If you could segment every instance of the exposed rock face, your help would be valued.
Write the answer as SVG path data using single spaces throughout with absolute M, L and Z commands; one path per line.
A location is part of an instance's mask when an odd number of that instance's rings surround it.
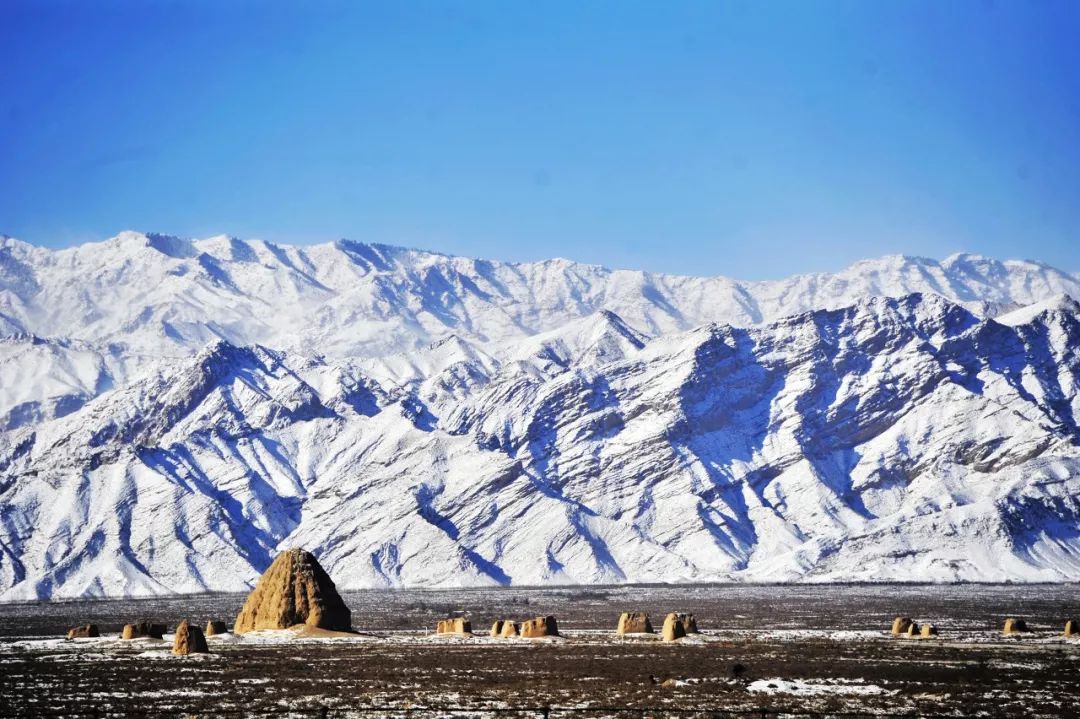
M 665 617 L 665 621 L 663 626 L 662 637 L 664 641 L 673 641 L 686 636 L 686 632 L 684 624 L 680 619 L 680 615 L 676 613 L 670 613 Z
M 520 632 L 520 625 L 516 622 L 509 620 L 502 622 L 501 636 L 504 638 L 519 636 Z
M 450 619 L 440 620 L 437 625 L 437 634 L 472 634 L 471 622 L 463 618 L 448 618 Z
M 1080 577 L 1080 312 L 1065 305 L 1041 308 L 1026 322 L 985 320 L 931 295 L 893 300 L 867 296 L 849 309 L 800 315 L 747 331 L 719 324 L 642 342 L 614 316 L 596 316 L 506 348 L 448 340 L 412 356 L 360 365 L 317 361 L 289 352 L 217 343 L 49 422 L 49 433 L 0 432 L 0 484 L 11 523 L 0 523 L 0 543 L 26 567 L 23 575 L 0 563 L 0 600 L 108 594 L 241 590 L 264 569 L 259 548 L 288 541 L 328 549 L 318 557 L 342 587 L 514 583 L 519 585 L 659 581 L 774 580 L 1063 581 Z M 281 454 L 271 463 L 205 438 L 238 436 L 273 444 Z M 178 534 L 206 541 L 185 563 L 149 548 L 170 545 Z M 108 522 L 131 507 L 135 541 L 122 532 L 119 546 L 94 541 L 95 533 L 116 536 Z M 87 493 L 124 474 L 139 477 L 140 492 Z M 318 488 L 299 499 L 280 473 L 318 478 Z M 434 464 L 452 481 L 416 484 L 416 468 Z M 73 529 L 65 550 L 58 549 L 46 528 L 64 522 Z M 699 479 L 703 465 L 731 482 L 725 491 Z M 430 551 L 390 551 L 404 534 Z M 84 519 L 73 497 L 103 503 Z M 134 443 L 152 450 L 154 471 L 147 472 L 145 453 L 128 451 Z M 206 469 L 206 484 L 186 481 L 194 465 Z M 500 509 L 494 515 L 470 509 L 490 504 Z M 603 507 L 596 517 L 582 515 L 586 507 Z M 505 554 L 474 552 L 505 545 Z M 548 550 L 554 562 L 533 561 Z M 159 334 L 163 315 L 150 322 Z
M 291 549 L 279 554 L 259 580 L 255 588 L 248 597 L 236 620 L 234 631 L 238 634 L 260 629 L 282 629 L 300 624 L 335 631 L 351 631 L 351 612 L 340 597 L 333 582 L 312 554 L 302 549 Z
M 85 638 L 98 637 L 100 636 L 99 631 L 97 626 L 93 624 L 89 624 L 70 628 L 67 636 L 69 639 L 76 638 Z
M 125 640 L 148 637 L 151 638 L 162 639 L 167 627 L 163 624 L 154 623 L 144 620 L 131 624 L 126 624 L 122 631 L 121 638 Z
M 1080 634 L 1080 627 L 1075 620 L 1070 619 L 1065 622 L 1064 633 L 1064 637 L 1071 637 Z
M 623 612 L 620 616 L 617 627 L 617 634 L 622 635 L 630 633 L 653 633 L 653 629 L 648 614 L 644 612 Z
M 1003 632 L 1005 634 L 1010 634 L 1021 633 L 1029 631 L 1025 621 L 1026 620 L 1014 618 L 1007 618 L 1004 623 Z
M 933 625 L 928 623 L 922 626 L 920 634 L 921 637 L 926 638 L 930 637 L 937 636 L 938 632 L 937 628 Z
M 520 627 L 520 636 L 527 638 L 535 638 L 549 636 L 559 636 L 556 618 L 550 615 L 545 617 L 539 617 L 523 622 Z
M 188 620 L 184 619 L 177 627 L 175 634 L 172 652 L 175 655 L 185 655 L 195 653 L 208 653 L 208 647 L 204 636 L 202 630 L 189 624 Z
M 228 631 L 226 623 L 222 621 L 210 620 L 206 626 L 205 632 L 206 636 L 212 636 L 222 634 Z
M 911 618 L 898 616 L 894 620 L 892 625 L 891 632 L 894 635 L 899 635 L 907 633 L 908 629 L 912 623 Z

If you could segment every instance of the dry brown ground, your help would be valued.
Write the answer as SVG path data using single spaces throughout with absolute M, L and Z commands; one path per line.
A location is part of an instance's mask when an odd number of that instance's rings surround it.
M 656 641 L 614 641 L 591 636 L 554 643 L 521 641 L 483 644 L 397 637 L 380 641 L 262 645 L 215 645 L 213 658 L 193 659 L 140 656 L 153 642 L 141 642 L 139 647 L 17 650 L 3 654 L 3 704 L 8 716 L 61 715 L 96 711 L 98 715 L 152 716 L 184 713 L 195 716 L 282 714 L 286 711 L 317 716 L 324 707 L 332 717 L 365 707 L 411 707 L 417 717 L 422 707 L 612 707 L 738 710 L 753 708 L 862 712 L 1013 716 L 1028 715 L 1065 716 L 1079 706 L 1080 647 L 1051 644 L 957 644 L 949 642 L 880 639 L 852 641 L 802 637 L 796 641 L 747 636 L 698 644 L 666 644 Z M 885 693 L 871 696 L 840 695 L 813 697 L 749 692 L 752 681 L 777 678 L 878 685 Z M 678 680 L 676 686 L 664 686 L 667 679 Z
M 541 708 L 552 707 L 551 716 L 704 716 L 708 713 L 681 715 L 672 710 L 797 712 L 975 716 L 1080 716 L 1080 644 L 1057 641 L 1055 624 L 1074 607 L 1075 588 L 808 588 L 704 589 L 512 590 L 442 593 L 349 593 L 356 625 L 369 631 L 369 640 L 256 645 L 212 643 L 213 657 L 168 659 L 152 642 L 84 644 L 40 640 L 78 622 L 97 621 L 103 630 L 118 631 L 123 622 L 142 617 L 167 620 L 171 630 L 181 612 L 197 622 L 228 615 L 243 597 L 178 598 L 143 602 L 100 602 L 0 607 L 0 671 L 0 715 L 9 716 L 326 716 L 508 716 L 494 711 L 511 708 L 536 710 L 521 715 L 542 717 Z M 457 610 L 469 611 L 477 631 L 499 616 L 522 618 L 546 612 L 556 613 L 569 638 L 564 641 L 465 641 L 436 639 L 416 631 Z M 613 630 L 620 610 L 641 608 L 657 614 L 672 609 L 695 611 L 708 642 L 666 644 L 653 639 L 617 640 Z M 896 611 L 935 621 L 942 630 L 941 640 L 900 640 L 867 631 L 886 629 Z M 832 687 L 820 696 L 748 691 L 776 677 Z M 1005 612 L 1027 617 L 1036 634 L 1004 642 L 994 632 Z M 865 685 L 880 687 L 881 694 L 844 693 Z M 395 707 L 396 711 L 370 712 L 372 707 Z

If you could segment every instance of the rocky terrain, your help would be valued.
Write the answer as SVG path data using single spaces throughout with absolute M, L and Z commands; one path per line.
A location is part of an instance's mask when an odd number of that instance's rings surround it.
M 248 590 L 280 548 L 310 549 L 341 588 L 623 582 L 788 581 L 1064 581 L 1080 577 L 1077 399 L 1080 316 L 1075 277 L 1037 264 L 955 257 L 940 263 L 891 257 L 842 272 L 769 283 L 659 276 L 554 262 L 513 266 L 347 242 L 301 249 L 222 238 L 194 242 L 128 233 L 100 245 L 53 252 L 5 239 L 0 257 L 0 310 L 7 324 L 4 390 L 10 408 L 0 442 L 0 598 L 7 600 Z

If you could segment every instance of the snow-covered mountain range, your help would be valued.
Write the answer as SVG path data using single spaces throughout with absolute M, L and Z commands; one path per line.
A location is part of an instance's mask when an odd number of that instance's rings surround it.
M 281 546 L 303 546 L 316 554 L 340 586 L 739 580 L 1080 580 L 1080 359 L 1080 278 L 1041 264 L 957 255 L 943 262 L 897 256 L 859 263 L 842 272 L 755 283 L 610 270 L 561 260 L 513 265 L 347 241 L 301 249 L 224 237 L 193 241 L 127 232 L 105 242 L 54 252 L 5 238 L 0 245 L 0 599 L 246 589 Z
M 942 262 L 899 256 L 861 262 L 836 274 L 810 274 L 772 282 L 740 282 L 722 277 L 702 278 L 608 269 L 558 260 L 527 264 L 502 263 L 344 240 L 310 247 L 292 247 L 222 236 L 199 241 L 127 231 L 107 241 L 54 251 L 0 236 L 0 367 L 11 380 L 0 386 L 0 430 L 66 414 L 103 391 L 130 382 L 159 361 L 189 357 L 219 338 L 237 346 L 257 344 L 305 355 L 341 360 L 415 351 L 453 335 L 477 347 L 524 339 L 607 309 L 635 329 L 652 337 L 718 322 L 747 327 L 809 310 L 842 308 L 871 296 L 940 295 L 985 317 L 1062 294 L 1080 297 L 1080 278 L 1039 263 L 956 255 Z

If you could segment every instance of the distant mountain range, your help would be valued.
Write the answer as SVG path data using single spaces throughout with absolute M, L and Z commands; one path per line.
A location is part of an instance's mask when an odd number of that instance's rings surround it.
M 1080 359 L 1080 277 L 1041 264 L 956 255 L 942 262 L 897 256 L 861 262 L 843 271 L 762 283 L 617 271 L 559 260 L 527 264 L 500 263 L 348 241 L 302 248 L 221 237 L 195 241 L 127 232 L 108 241 L 54 252 L 5 237 L 0 244 L 0 599 L 245 590 L 281 548 L 300 545 L 314 552 L 341 587 L 649 581 L 1080 580 Z

